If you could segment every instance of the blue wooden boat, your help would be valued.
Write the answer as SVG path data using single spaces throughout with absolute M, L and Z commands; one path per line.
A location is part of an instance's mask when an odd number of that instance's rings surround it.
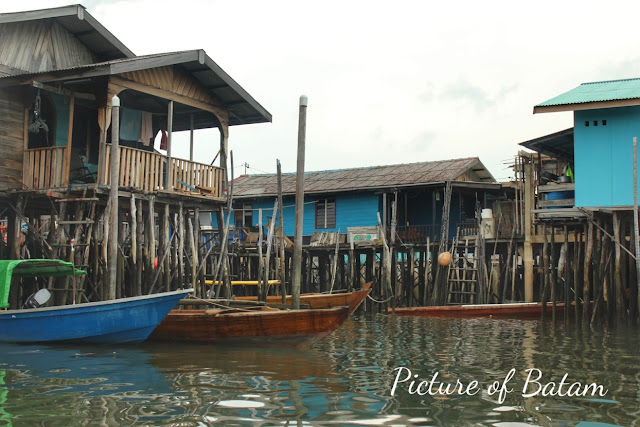
M 180 299 L 194 290 L 187 289 L 177 291 L 98 302 L 94 302 L 71 305 L 20 309 L 16 310 L 0 310 L 0 342 L 26 342 L 30 343 L 45 342 L 75 342 L 107 344 L 144 341 Z M 2 260 L 0 264 L 0 309 L 9 307 L 8 300 L 12 277 L 36 277 L 61 276 L 85 274 L 85 271 L 75 269 L 71 263 L 58 260 Z

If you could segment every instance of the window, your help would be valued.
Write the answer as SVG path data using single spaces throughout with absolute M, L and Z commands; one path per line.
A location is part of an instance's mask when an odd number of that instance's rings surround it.
M 234 207 L 234 223 L 235 227 L 249 227 L 253 226 L 253 209 L 252 204 L 245 203 L 243 204 L 239 204 Z
M 316 206 L 315 229 L 326 229 L 335 228 L 336 224 L 336 209 L 335 198 L 329 199 L 321 199 L 316 202 Z

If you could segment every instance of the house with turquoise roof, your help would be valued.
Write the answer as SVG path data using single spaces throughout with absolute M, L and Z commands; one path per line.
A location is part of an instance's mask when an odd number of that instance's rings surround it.
M 597 82 L 584 83 L 575 88 L 539 104 L 534 107 L 534 114 L 553 112 L 574 111 L 574 128 L 570 129 L 523 144 L 544 153 L 564 153 L 572 164 L 573 179 L 575 180 L 575 208 L 593 208 L 622 209 L 631 207 L 633 203 L 634 168 L 633 161 L 633 139 L 640 136 L 640 79 L 627 79 Z

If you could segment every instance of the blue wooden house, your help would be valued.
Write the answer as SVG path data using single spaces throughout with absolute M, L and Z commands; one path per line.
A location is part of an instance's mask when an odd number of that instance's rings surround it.
M 305 172 L 305 191 L 304 223 L 303 232 L 306 242 L 314 232 L 339 232 L 345 235 L 351 227 L 377 227 L 378 212 L 385 227 L 390 227 L 392 201 L 397 197 L 397 235 L 406 243 L 423 243 L 428 236 L 432 241 L 440 236 L 445 185 L 448 180 L 452 182 L 449 235 L 453 238 L 459 225 L 475 227 L 477 202 L 483 207 L 490 207 L 491 200 L 501 195 L 501 187 L 477 157 L 459 159 L 336 170 Z M 242 176 L 234 180 L 234 223 L 236 228 L 254 228 L 258 223 L 258 210 L 262 209 L 263 226 L 270 222 L 277 191 L 277 178 L 275 174 Z M 295 174 L 284 174 L 282 178 L 284 233 L 293 237 L 295 210 Z
M 538 145 L 536 150 L 540 152 L 561 153 L 571 162 L 575 183 L 575 206 L 585 208 L 628 208 L 633 205 L 633 137 L 640 137 L 640 79 L 628 79 L 581 84 L 576 88 L 555 97 L 534 107 L 534 113 L 573 111 L 575 127 L 532 142 Z

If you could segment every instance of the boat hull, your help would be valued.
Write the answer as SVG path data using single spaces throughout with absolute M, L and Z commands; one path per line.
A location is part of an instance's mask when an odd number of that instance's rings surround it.
M 520 318 L 534 318 L 542 316 L 542 303 L 507 303 L 505 304 L 482 304 L 439 306 L 413 307 L 395 308 L 395 314 L 401 316 L 449 317 L 497 317 Z M 556 312 L 560 313 L 564 312 L 564 304 L 559 302 L 556 306 Z M 546 308 L 546 313 L 552 313 L 553 309 L 552 304 L 547 303 Z M 392 312 L 390 309 L 386 311 L 390 314 Z
M 348 306 L 317 310 L 237 311 L 233 310 L 172 310 L 151 334 L 150 340 L 160 340 L 220 343 L 239 343 L 256 342 L 263 343 L 276 342 L 280 343 L 285 342 L 300 344 L 314 342 L 329 334 L 335 330 L 347 320 L 349 313 Z
M 308 305 L 310 309 L 323 309 L 335 307 L 349 306 L 349 316 L 358 308 L 370 292 L 371 282 L 368 282 L 361 290 L 345 293 L 323 294 L 316 293 L 300 294 L 300 303 Z M 266 301 L 269 304 L 275 304 L 282 303 L 282 296 L 269 295 Z M 257 301 L 257 297 L 253 296 L 247 297 L 236 297 L 237 300 Z M 285 304 L 292 304 L 292 296 L 287 294 Z
M 144 341 L 171 309 L 192 290 L 185 290 L 100 302 L 32 309 L 0 311 L 0 342 L 27 343 L 56 342 L 76 342 L 100 344 L 139 342 Z

